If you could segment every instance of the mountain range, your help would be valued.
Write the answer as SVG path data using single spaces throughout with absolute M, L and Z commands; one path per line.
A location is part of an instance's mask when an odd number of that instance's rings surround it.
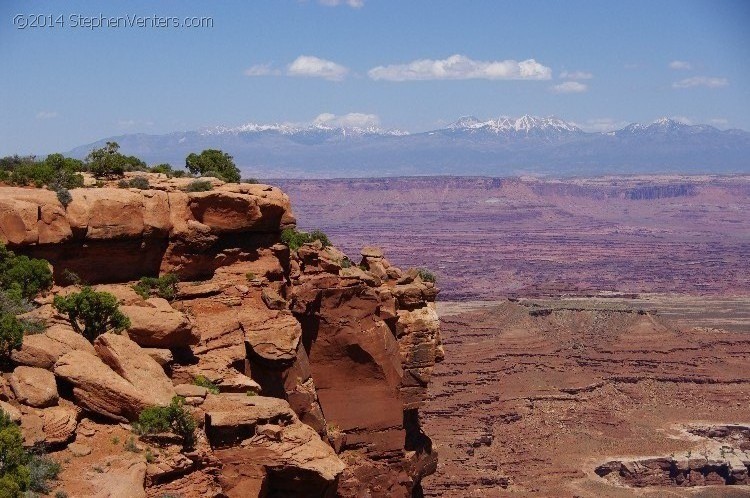
M 169 163 L 180 167 L 189 153 L 213 147 L 228 152 L 245 174 L 267 178 L 300 177 L 361 177 L 447 174 L 504 176 L 526 174 L 565 176 L 606 174 L 657 173 L 750 173 L 750 133 L 738 129 L 723 130 L 707 125 L 690 125 L 671 119 L 663 118 L 649 124 L 634 123 L 618 130 L 606 132 L 585 132 L 574 124 L 555 117 L 537 117 L 525 115 L 519 118 L 501 118 L 483 121 L 473 117 L 464 117 L 441 129 L 416 133 L 370 127 L 338 127 L 322 124 L 303 125 L 251 123 L 236 127 L 222 127 L 157 135 L 133 134 L 111 137 L 73 149 L 69 154 L 81 158 L 107 141 L 117 141 L 123 153 L 135 155 L 149 163 Z

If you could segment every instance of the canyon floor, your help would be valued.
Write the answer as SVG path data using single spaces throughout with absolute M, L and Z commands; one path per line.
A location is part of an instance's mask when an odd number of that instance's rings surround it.
M 344 251 L 357 256 L 360 248 L 377 241 L 396 265 L 430 267 L 439 277 L 442 301 L 494 300 L 504 296 L 585 295 L 607 292 L 707 295 L 750 295 L 750 177 L 670 176 L 582 178 L 559 180 L 526 178 L 434 177 L 315 180 L 272 180 L 293 198 L 294 211 L 302 228 L 321 228 Z
M 425 496 L 750 496 L 750 487 L 742 485 L 750 453 L 750 204 L 749 177 L 661 177 L 619 177 L 559 180 L 471 178 L 409 178 L 341 180 L 287 180 L 278 182 L 292 196 L 301 227 L 325 229 L 337 245 L 353 255 L 369 240 L 377 239 L 398 266 L 426 266 L 436 271 L 441 289 L 439 308 L 446 359 L 436 367 L 423 417 L 426 429 L 441 454 L 437 473 L 423 481 Z
M 424 482 L 426 496 L 497 496 L 520 495 L 555 496 L 750 496 L 749 486 L 726 486 L 716 471 L 715 482 L 701 473 L 702 481 L 679 485 L 671 479 L 669 471 L 629 488 L 634 483 L 600 477 L 594 470 L 607 462 L 637 462 L 657 458 L 680 461 L 722 451 L 722 445 L 749 461 L 750 421 L 750 334 L 689 325 L 690 316 L 679 320 L 600 299 L 571 301 L 548 299 L 497 302 L 480 306 L 444 306 L 442 329 L 446 358 L 436 369 L 424 415 L 426 432 L 432 436 L 440 455 L 439 471 Z M 738 441 L 721 441 L 692 435 L 689 430 L 725 425 L 740 424 Z

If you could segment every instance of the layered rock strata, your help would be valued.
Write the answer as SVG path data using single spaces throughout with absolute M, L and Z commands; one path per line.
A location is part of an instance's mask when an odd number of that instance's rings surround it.
M 72 190 L 73 201 L 65 208 L 46 190 L 0 187 L 0 239 L 14 251 L 50 260 L 58 286 L 72 270 L 84 281 L 115 295 L 132 325 L 120 335 L 103 334 L 92 345 L 75 333 L 45 295 L 30 315 L 47 323 L 44 333 L 25 337 L 23 346 L 11 355 L 16 366 L 0 396 L 4 409 L 21 421 L 28 444 L 54 441 L 54 450 L 71 462 L 63 472 L 59 489 L 76 496 L 94 496 L 109 482 L 113 490 L 109 496 L 159 496 L 175 492 L 183 496 L 420 496 L 422 478 L 435 470 L 438 456 L 421 428 L 419 410 L 424 403 L 433 367 L 443 356 L 434 302 L 439 290 L 415 271 L 395 269 L 377 248 L 365 247 L 358 267 L 335 248 L 315 242 L 292 251 L 280 242 L 280 231 L 295 224 L 286 194 L 265 185 L 220 185 L 208 192 L 185 193 L 180 182 L 152 177 L 153 190 L 98 188 Z M 133 422 L 145 407 L 169 404 L 173 396 L 179 395 L 200 426 L 194 449 L 185 450 L 168 436 L 140 439 L 133 454 L 122 456 L 104 441 L 132 437 L 120 423 Z M 154 296 L 144 299 L 129 288 L 135 279 L 174 271 L 182 279 L 173 302 Z M 75 286 L 54 287 L 53 293 L 74 293 Z M 200 377 L 212 388 L 194 385 Z

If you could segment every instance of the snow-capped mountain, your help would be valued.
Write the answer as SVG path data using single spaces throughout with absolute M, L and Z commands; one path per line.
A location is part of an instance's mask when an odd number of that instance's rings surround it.
M 307 125 L 298 125 L 282 123 L 268 124 L 247 123 L 236 127 L 217 126 L 212 128 L 206 128 L 198 131 L 203 135 L 224 135 L 229 134 L 233 135 L 261 133 L 274 133 L 291 136 L 293 135 L 319 133 L 337 136 L 389 135 L 394 136 L 408 135 L 408 132 L 395 129 L 385 129 L 375 126 L 360 127 L 356 126 L 335 126 L 319 123 L 315 123 Z
M 347 177 L 438 174 L 477 174 L 499 176 L 533 173 L 559 175 L 677 172 L 725 173 L 750 172 L 750 133 L 740 130 L 722 130 L 706 125 L 691 125 L 664 118 L 648 124 L 634 123 L 615 131 L 600 133 L 585 132 L 574 124 L 555 117 L 538 117 L 526 115 L 517 118 L 505 117 L 483 120 L 470 116 L 463 117 L 444 128 L 416 133 L 382 129 L 376 126 L 335 126 L 331 123 L 295 124 L 263 124 L 251 123 L 233 127 L 218 127 L 159 135 L 134 134 L 111 137 L 75 149 L 69 154 L 82 158 L 93 148 L 102 146 L 106 141 L 117 141 L 124 153 L 136 155 L 149 163 L 167 162 L 180 167 L 189 153 L 216 147 L 233 155 L 237 164 L 249 175 L 264 177 Z
M 540 117 L 525 115 L 520 118 L 502 117 L 492 120 L 482 121 L 472 116 L 463 117 L 447 127 L 449 130 L 474 132 L 478 131 L 496 134 L 526 135 L 536 134 L 540 135 L 551 134 L 560 134 L 579 133 L 583 131 L 575 125 L 553 116 L 547 117 Z

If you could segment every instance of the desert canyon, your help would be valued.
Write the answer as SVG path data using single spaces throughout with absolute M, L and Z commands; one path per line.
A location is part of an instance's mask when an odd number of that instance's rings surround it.
M 441 178 L 271 181 L 276 186 L 214 182 L 210 192 L 184 192 L 187 180 L 149 173 L 150 190 L 111 186 L 71 189 L 72 201 L 64 207 L 50 190 L 0 186 L 0 239 L 14 252 L 50 261 L 56 283 L 24 317 L 45 324 L 38 334 L 26 335 L 0 382 L 0 407 L 20 425 L 26 447 L 44 447 L 63 467 L 51 490 L 77 497 L 205 497 L 634 496 L 750 496 L 750 382 L 748 177 L 610 178 L 567 180 Z M 83 283 L 115 296 L 130 325 L 122 334 L 107 333 L 87 342 L 52 304 L 54 296 L 69 296 Z M 171 432 L 135 435 L 133 429 L 145 407 L 167 405 L 177 396 L 198 425 L 193 446 L 187 448 Z M 138 278 L 168 274 L 181 277 L 171 300 L 134 291 Z M 281 242 L 281 232 L 298 224 L 304 229 L 323 228 L 334 245 L 313 241 L 293 250 Z M 437 273 L 437 285 L 420 270 L 426 267 Z

